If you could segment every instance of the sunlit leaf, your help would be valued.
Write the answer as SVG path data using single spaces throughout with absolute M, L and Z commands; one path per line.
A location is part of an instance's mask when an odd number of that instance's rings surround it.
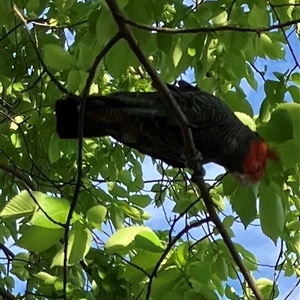
M 96 205 L 98 206 L 94 206 L 88 210 L 87 215 L 87 219 L 90 224 L 96 228 L 101 229 L 101 224 L 104 220 L 105 222 L 105 218 L 107 211 L 106 207 L 105 207 L 101 205 Z
M 45 228 L 38 226 L 26 226 L 22 231 L 22 235 L 16 244 L 19 246 L 32 252 L 39 253 L 49 248 L 55 244 L 63 236 L 64 230 L 61 228 Z

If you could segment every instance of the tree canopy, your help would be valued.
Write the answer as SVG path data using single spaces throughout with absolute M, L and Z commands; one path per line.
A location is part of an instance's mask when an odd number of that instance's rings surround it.
M 4 299 L 190 299 L 288 299 L 299 285 L 300 269 L 299 217 L 300 211 L 299 170 L 300 106 L 300 64 L 299 60 L 300 4 L 298 0 L 218 0 L 214 1 L 150 0 L 62 0 L 1 0 L 0 5 L 0 131 L 0 296 Z M 60 140 L 55 130 L 55 101 L 71 94 L 80 95 L 79 120 L 81 125 L 87 94 L 107 94 L 117 91 L 153 91 L 154 87 L 172 107 L 172 98 L 168 97 L 164 83 L 172 83 L 181 77 L 221 99 L 251 128 L 259 133 L 278 153 L 280 161 L 268 163 L 265 176 L 259 184 L 248 187 L 240 185 L 231 175 L 199 178 L 192 183 L 191 174 L 197 171 L 197 165 L 193 170 L 173 168 L 125 146 L 110 138 L 83 139 L 79 131 L 79 140 Z M 264 264 L 242 244 L 235 241 L 235 226 L 242 222 L 246 235 L 256 225 L 258 234 L 266 236 L 277 245 L 279 254 L 274 257 L 269 278 L 260 274 Z M 289 277 L 294 287 L 284 295 L 279 283 L 282 277 Z M 184 121 L 174 107 L 174 116 L 182 126 L 183 136 L 186 132 Z M 164 219 L 167 229 L 158 224 Z M 191 135 L 182 140 L 192 140 Z

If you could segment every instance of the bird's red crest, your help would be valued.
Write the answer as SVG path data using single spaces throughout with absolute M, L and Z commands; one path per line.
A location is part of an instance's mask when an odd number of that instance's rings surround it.
M 264 173 L 266 165 L 267 159 L 273 160 L 276 161 L 279 159 L 278 156 L 275 151 L 269 148 L 268 148 L 267 144 L 262 138 L 251 143 L 250 148 L 249 154 L 245 158 L 243 166 L 244 174 L 248 176 L 251 180 L 253 183 L 260 181 Z

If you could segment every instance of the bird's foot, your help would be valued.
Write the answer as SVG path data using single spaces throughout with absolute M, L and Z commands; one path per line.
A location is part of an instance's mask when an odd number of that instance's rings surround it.
M 192 160 L 186 160 L 186 167 L 187 167 L 195 172 L 193 173 L 192 177 L 192 182 L 194 178 L 199 176 L 203 178 L 206 174 L 205 170 L 202 165 L 202 156 L 200 152 L 201 151 L 196 151 L 196 152 Z
M 196 151 L 193 156 L 192 158 L 188 159 L 187 158 L 185 154 L 183 155 L 184 157 L 185 163 L 185 167 L 190 168 L 188 169 L 194 170 L 195 166 L 195 164 L 199 165 L 203 165 L 201 164 L 202 160 L 202 156 L 200 151 L 196 150 Z

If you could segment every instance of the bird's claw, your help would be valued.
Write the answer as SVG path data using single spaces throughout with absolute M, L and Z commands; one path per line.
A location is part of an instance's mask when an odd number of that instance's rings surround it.
M 192 160 L 187 160 L 186 162 L 186 166 L 190 169 L 194 171 L 194 172 L 191 179 L 194 181 L 193 179 L 197 179 L 195 178 L 199 176 L 202 178 L 206 175 L 205 169 L 203 168 L 202 163 L 202 156 L 200 152 L 198 151 L 197 150 Z M 195 165 L 196 163 L 196 167 L 195 169 Z

